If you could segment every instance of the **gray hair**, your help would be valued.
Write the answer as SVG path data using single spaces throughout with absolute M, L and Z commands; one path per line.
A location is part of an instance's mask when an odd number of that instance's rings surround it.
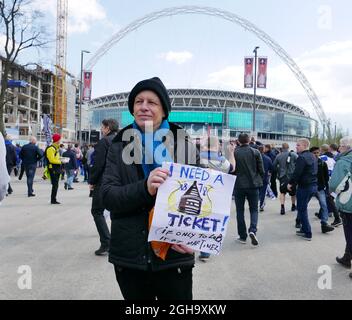
M 340 146 L 344 146 L 345 147 L 349 150 L 352 149 L 352 137 L 348 136 L 344 137 L 340 140 Z
M 37 142 L 37 141 L 36 137 L 32 136 L 30 137 L 30 141 L 32 144 L 36 144 Z

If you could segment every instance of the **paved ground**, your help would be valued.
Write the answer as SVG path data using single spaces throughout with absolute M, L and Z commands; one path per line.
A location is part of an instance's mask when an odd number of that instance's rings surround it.
M 13 178 L 14 194 L 6 198 L 0 207 L 0 299 L 122 299 L 121 295 L 115 279 L 112 265 L 108 263 L 106 257 L 96 257 L 93 252 L 98 246 L 98 238 L 90 212 L 91 200 L 88 196 L 88 189 L 86 183 L 76 183 L 73 191 L 65 191 L 62 183 L 59 190 L 58 199 L 63 205 L 55 206 L 49 204 L 50 185 L 38 176 L 35 182 L 36 198 L 27 198 L 25 181 L 18 181 Z M 194 271 L 194 299 L 352 299 L 352 282 L 348 277 L 348 271 L 335 263 L 335 256 L 343 253 L 344 241 L 342 226 L 330 234 L 321 234 L 319 221 L 312 217 L 318 205 L 315 200 L 311 203 L 310 212 L 313 229 L 313 242 L 307 242 L 295 235 L 294 214 L 290 212 L 285 216 L 278 215 L 279 202 L 268 200 L 265 212 L 260 215 L 258 235 L 260 242 L 260 248 L 252 248 L 250 244 L 244 245 L 235 242 L 236 226 L 235 216 L 233 209 L 227 236 L 221 254 L 206 263 L 197 261 Z M 18 268 L 23 265 L 30 265 L 32 273 L 32 290 L 20 290 L 17 284 L 19 277 Z M 322 290 L 318 288 L 319 277 L 318 268 L 323 265 L 330 266 L 332 273 L 332 290 Z

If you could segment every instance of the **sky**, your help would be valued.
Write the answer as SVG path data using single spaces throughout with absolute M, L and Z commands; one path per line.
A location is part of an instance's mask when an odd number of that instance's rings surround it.
M 87 50 L 92 53 L 84 55 L 84 64 L 106 43 L 123 28 L 145 15 L 170 7 L 193 6 L 212 7 L 233 13 L 251 22 L 267 34 L 281 46 L 297 64 L 308 80 L 319 99 L 328 118 L 339 127 L 352 133 L 352 82 L 350 76 L 352 72 L 352 22 L 350 15 L 352 4 L 351 0 L 300 0 L 290 1 L 268 0 L 188 0 L 69 0 L 68 44 L 67 51 L 67 71 L 79 76 L 81 50 Z M 129 33 L 112 47 L 92 68 L 93 76 L 92 98 L 115 93 L 129 91 L 140 80 L 155 76 L 159 76 L 168 88 L 201 88 L 238 91 L 252 94 L 252 89 L 243 89 L 243 57 L 251 55 L 255 46 L 259 46 L 258 55 L 268 57 L 268 78 L 267 89 L 258 89 L 257 94 L 281 99 L 297 105 L 307 110 L 313 118 L 317 117 L 311 102 L 298 80 L 282 59 L 264 42 L 255 35 L 237 24 L 219 17 L 196 14 L 165 16 L 143 25 Z M 34 0 L 33 7 L 40 9 L 44 13 L 47 32 L 55 39 L 56 17 L 56 0 Z M 25 53 L 20 59 L 20 63 L 26 63 L 28 59 L 34 59 L 48 67 L 55 65 L 55 41 L 51 47 L 40 52 L 37 59 Z

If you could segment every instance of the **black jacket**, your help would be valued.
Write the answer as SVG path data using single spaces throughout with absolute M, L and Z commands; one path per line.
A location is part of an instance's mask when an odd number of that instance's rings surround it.
M 138 149 L 140 145 L 130 141 L 123 141 L 122 137 L 125 131 L 132 128 L 132 124 L 122 130 L 114 139 L 108 152 L 105 170 L 101 187 L 101 193 L 105 208 L 110 211 L 112 223 L 111 226 L 111 235 L 109 255 L 109 261 L 114 264 L 123 267 L 142 270 L 148 270 L 148 267 L 155 271 L 171 268 L 193 267 L 194 263 L 194 254 L 181 254 L 169 248 L 165 262 L 156 256 L 147 240 L 148 236 L 148 212 L 154 207 L 156 198 L 150 195 L 147 190 L 146 180 L 141 164 L 126 164 L 122 158 L 122 153 L 130 147 Z M 194 163 L 199 164 L 199 155 L 194 144 L 189 139 L 185 131 L 181 128 L 174 124 L 170 123 L 170 131 L 174 134 L 174 139 L 169 140 L 166 145 L 168 149 L 173 151 L 174 157 L 174 162 L 189 164 Z M 181 133 L 177 138 L 177 131 L 179 128 Z M 181 158 L 185 151 L 185 158 Z
M 298 185 L 298 187 L 305 188 L 317 184 L 318 162 L 317 158 L 313 154 L 307 150 L 306 150 L 299 154 L 296 163 L 295 170 L 291 178 L 289 183 L 292 185 Z
M 106 163 L 106 159 L 109 147 L 110 147 L 112 141 L 116 135 L 116 133 L 111 131 L 108 135 L 99 140 L 94 149 L 93 160 L 93 166 L 91 166 L 89 177 L 89 184 L 92 185 L 100 185 L 102 180 L 103 175 Z
M 16 150 L 15 146 L 10 142 L 6 141 L 5 140 L 6 152 L 6 165 L 9 171 L 9 169 L 11 169 L 16 166 L 17 161 Z
M 78 168 L 77 161 L 76 153 L 72 150 L 67 150 L 61 155 L 64 157 L 70 158 L 70 161 L 68 163 L 64 164 L 65 170 L 76 170 Z
M 235 188 L 243 189 L 250 188 L 259 188 L 263 186 L 264 170 L 263 161 L 261 155 L 259 151 L 253 148 L 248 145 L 243 145 L 236 148 L 235 153 L 236 166 L 235 175 L 237 176 L 235 184 Z
M 43 156 L 43 151 L 40 150 L 35 144 L 29 143 L 25 145 L 24 145 L 21 150 L 19 156 L 22 161 L 23 164 L 26 165 L 33 165 L 37 163 Z

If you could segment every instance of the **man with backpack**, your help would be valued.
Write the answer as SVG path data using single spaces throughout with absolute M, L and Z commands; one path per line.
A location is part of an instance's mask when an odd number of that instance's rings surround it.
M 282 143 L 282 151 L 275 159 L 273 165 L 273 171 L 276 172 L 278 178 L 280 183 L 280 194 L 281 212 L 280 210 L 281 215 L 285 215 L 285 197 L 287 193 L 291 196 L 292 205 L 291 207 L 291 211 L 296 211 L 296 191 L 294 187 L 291 192 L 286 188 L 289 182 L 295 169 L 295 166 L 298 156 L 295 152 L 289 151 L 289 145 L 286 143 Z
M 49 146 L 47 147 L 45 151 L 45 155 L 47 162 L 48 169 L 51 181 L 52 186 L 51 197 L 51 204 L 59 204 L 61 203 L 57 201 L 57 194 L 59 182 L 61 171 L 61 166 L 62 164 L 60 160 L 60 155 L 59 150 L 61 137 L 60 134 L 56 133 L 52 136 L 53 143 Z

